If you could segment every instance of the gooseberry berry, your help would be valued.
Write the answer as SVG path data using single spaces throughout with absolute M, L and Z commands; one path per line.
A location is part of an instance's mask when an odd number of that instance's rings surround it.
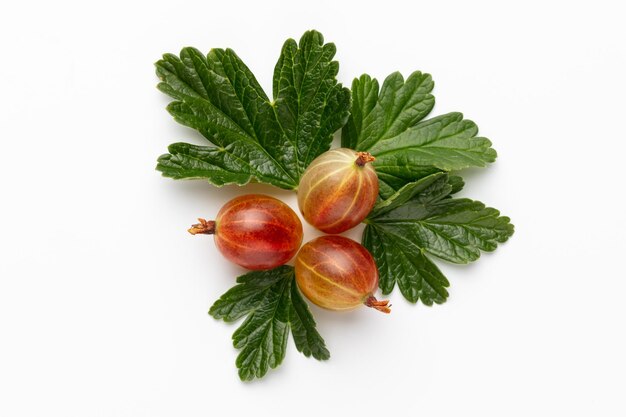
M 214 221 L 198 219 L 200 223 L 193 225 L 188 231 L 192 234 L 213 234 L 216 246 L 223 255 L 232 262 L 250 270 L 257 270 L 270 269 L 281 265 L 289 261 L 296 253 L 301 244 L 303 236 L 302 224 L 296 213 L 286 204 L 270 196 L 251 194 L 234 198 L 225 204 L 218 213 Z
M 318 306 L 332 310 L 347 310 L 355 308 L 362 304 L 386 313 L 391 312 L 387 301 L 378 301 L 373 294 L 378 286 L 378 269 L 372 256 L 365 247 L 350 239 L 340 236 L 331 235 L 319 237 L 307 243 L 300 249 L 295 262 L 295 272 L 297 284 L 306 297 Z
M 301 212 L 306 221 L 316 228 L 324 232 L 334 234 L 343 232 L 357 225 L 364 220 L 375 204 L 379 190 L 377 175 L 371 163 L 375 158 L 367 152 L 358 152 L 345 148 L 338 148 L 326 152 L 315 159 L 307 168 L 302 175 L 298 189 L 298 204 Z

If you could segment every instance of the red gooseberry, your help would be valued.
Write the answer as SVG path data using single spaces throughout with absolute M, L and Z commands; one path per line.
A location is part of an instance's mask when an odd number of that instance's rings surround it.
M 301 221 L 293 210 L 288 205 L 270 196 L 251 194 L 237 197 L 226 203 L 219 211 L 214 221 L 198 219 L 200 223 L 193 225 L 188 231 L 192 234 L 213 234 L 216 245 L 222 254 L 232 262 L 250 270 L 257 270 L 270 269 L 286 263 L 295 255 L 302 242 L 303 232 Z
M 322 236 L 305 244 L 298 253 L 295 263 L 295 273 L 297 283 L 300 289 L 312 302 L 321 307 L 332 310 L 347 310 L 355 308 L 363 304 L 382 312 L 389 313 L 390 309 L 387 301 L 378 301 L 373 294 L 378 286 L 378 269 L 372 256 L 365 247 L 350 239 L 340 236 Z

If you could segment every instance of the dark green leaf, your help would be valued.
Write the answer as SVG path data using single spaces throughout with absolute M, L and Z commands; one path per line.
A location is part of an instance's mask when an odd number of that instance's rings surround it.
M 448 182 L 452 188 L 450 195 L 455 194 L 461 191 L 463 188 L 465 184 L 463 178 L 459 176 L 455 175 L 449 175 Z
M 198 131 L 211 143 L 207 146 L 194 146 L 186 144 L 173 144 L 169 153 L 160 157 L 157 167 L 164 175 L 175 179 L 190 178 L 205 178 L 214 185 L 235 184 L 242 185 L 252 180 L 270 184 L 287 189 L 295 189 L 303 170 L 313 158 L 328 149 L 333 133 L 345 123 L 349 112 L 350 93 L 335 80 L 339 64 L 332 60 L 335 50 L 333 44 L 324 44 L 321 34 L 311 31 L 304 34 L 298 47 L 293 40 L 287 40 L 275 72 L 275 102 L 271 102 L 249 69 L 232 50 L 213 49 L 206 57 L 194 48 L 183 48 L 179 57 L 167 53 L 156 65 L 156 71 L 161 81 L 157 86 L 161 91 L 175 99 L 167 108 L 175 120 Z
M 379 182 L 379 193 L 382 199 L 389 199 L 394 193 L 407 184 L 435 173 L 442 171 L 433 167 L 410 166 L 404 165 L 392 166 L 394 165 L 384 166 L 378 164 L 376 166 Z M 375 160 L 373 164 L 377 164 Z
M 283 131 L 295 149 L 296 177 L 297 179 L 314 158 L 329 149 L 333 133 L 344 125 L 349 115 L 350 105 L 350 90 L 341 86 L 335 79 L 340 65 L 332 59 L 337 51 L 333 43 L 325 44 L 321 32 L 309 31 L 302 36 L 299 46 L 293 38 L 286 41 L 274 72 L 273 90 L 277 117 Z
M 217 319 L 222 319 L 227 322 L 232 322 L 250 313 L 264 302 L 271 289 L 278 283 L 288 281 L 292 278 L 293 272 L 292 268 L 288 267 L 280 267 L 269 271 L 256 271 L 248 273 L 237 278 L 238 285 L 233 287 L 220 297 L 213 305 L 210 309 L 209 314 Z
M 306 302 L 303 299 L 296 284 L 292 282 L 291 292 L 290 324 L 296 348 L 306 356 L 312 356 L 316 359 L 321 360 L 325 360 L 330 358 L 330 354 L 325 345 L 325 343 L 321 336 L 317 331 L 315 322 Z
M 379 268 L 381 289 L 386 293 L 390 292 L 397 281 L 403 295 L 413 303 L 419 299 L 425 304 L 440 303 L 446 300 L 448 282 L 438 269 L 425 255 L 429 254 L 454 263 L 468 263 L 479 258 L 481 251 L 494 251 L 499 243 L 505 242 L 515 230 L 508 217 L 500 216 L 499 211 L 473 200 L 448 198 L 452 193 L 458 191 L 461 185 L 457 179 L 450 180 L 447 174 L 437 173 L 413 183 L 409 183 L 388 199 L 378 202 L 366 221 L 367 225 L 363 237 L 363 244 L 372 252 Z
M 306 304 L 300 295 L 295 283 L 293 266 L 282 266 L 271 270 L 251 272 L 237 278 L 238 284 L 225 293 L 211 308 L 209 314 L 218 319 L 230 322 L 248 316 L 233 335 L 234 347 L 241 350 L 236 361 L 240 378 L 246 380 L 263 377 L 268 371 L 280 365 L 284 357 L 290 328 L 291 328 L 297 349 L 307 357 L 312 356 L 318 360 L 329 359 L 329 353 L 322 338 L 317 331 L 315 322 Z
M 215 185 L 220 186 L 227 184 L 235 184 L 242 185 L 248 183 L 252 177 L 247 172 L 247 166 L 230 154 L 216 147 L 191 145 L 186 143 L 175 143 L 168 147 L 169 153 L 159 157 L 157 168 L 165 176 L 177 179 L 196 179 L 205 178 Z
M 372 254 L 376 261 L 380 274 L 379 285 L 384 294 L 389 294 L 393 289 L 397 280 L 401 292 L 406 299 L 414 303 L 420 300 L 426 305 L 438 304 L 443 303 L 447 299 L 448 293 L 446 289 L 449 285 L 448 281 L 435 264 L 430 261 L 419 247 L 402 237 L 387 233 L 384 228 L 380 228 L 373 224 L 369 224 L 365 229 L 363 236 L 363 244 Z
M 479 128 L 471 121 L 463 119 L 462 113 L 450 113 L 426 120 L 406 130 L 400 134 L 392 138 L 380 140 L 367 150 L 377 157 L 379 167 L 385 167 L 389 165 L 426 166 L 433 166 L 439 169 L 448 171 L 461 169 L 469 167 L 482 167 L 495 160 L 496 156 L 495 150 L 491 148 L 491 143 L 488 139 L 476 136 Z
M 488 139 L 476 136 L 478 132 L 477 126 L 471 121 L 463 119 L 462 113 L 451 113 L 426 120 L 422 120 L 432 109 L 435 100 L 431 94 L 433 83 L 430 75 L 414 72 L 405 82 L 399 73 L 393 73 L 385 80 L 379 94 L 378 82 L 366 75 L 354 80 L 352 87 L 353 100 L 351 116 L 342 131 L 342 146 L 372 153 L 377 158 L 374 164 L 379 176 L 381 197 L 388 198 L 404 185 L 439 171 L 449 171 L 472 167 L 482 167 L 496 159 L 496 153 Z
M 289 293 L 291 280 L 282 280 L 269 288 L 263 300 L 245 320 L 239 328 L 233 333 L 233 343 L 234 347 L 241 350 L 236 360 L 236 364 L 239 371 L 239 375 L 242 380 L 249 380 L 263 377 L 267 372 L 269 368 L 275 368 L 282 363 L 285 354 L 289 328 Z
M 408 183 L 386 200 L 378 202 L 369 214 L 369 218 L 374 218 L 393 210 L 403 205 L 413 199 L 427 199 L 430 201 L 438 197 L 443 198 L 450 192 L 452 188 L 447 181 L 447 174 L 443 173 L 436 173 L 416 182 Z
M 269 100 L 252 74 L 232 50 L 213 49 L 206 57 L 194 48 L 184 48 L 179 57 L 167 53 L 157 64 L 157 74 L 162 81 L 157 88 L 177 100 L 168 105 L 168 110 L 177 121 L 200 132 L 213 145 L 205 147 L 184 147 L 177 143 L 176 158 L 161 156 L 157 169 L 161 169 L 164 175 L 176 178 L 197 178 L 202 175 L 215 185 L 234 183 L 242 184 L 254 178 L 258 181 L 273 184 L 283 188 L 293 188 L 297 183 L 284 162 L 289 155 L 285 152 L 283 140 Z M 210 170 L 197 170 L 197 166 L 211 166 Z
M 354 80 L 352 85 L 353 103 L 351 117 L 342 132 L 342 146 L 364 151 L 369 149 L 380 140 L 392 139 L 405 131 L 428 115 L 434 106 L 434 98 L 431 94 L 434 84 L 430 75 L 416 71 L 410 75 L 405 82 L 400 72 L 391 73 L 385 80 L 379 95 L 379 86 L 378 81 L 365 74 Z

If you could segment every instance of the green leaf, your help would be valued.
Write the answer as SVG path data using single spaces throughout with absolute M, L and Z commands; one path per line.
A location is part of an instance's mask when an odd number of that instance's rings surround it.
M 247 316 L 243 323 L 233 334 L 233 343 L 236 348 L 241 350 L 236 361 L 241 380 L 250 380 L 263 377 L 269 369 L 275 368 L 282 363 L 285 355 L 288 336 L 291 327 L 296 348 L 306 356 L 312 356 L 319 360 L 328 359 L 330 355 L 322 338 L 317 331 L 315 322 L 295 283 L 293 266 L 281 266 L 267 271 L 254 271 L 238 277 L 237 284 L 214 303 L 209 312 L 214 318 L 231 322 Z
M 381 161 L 377 164 L 382 167 L 395 164 L 397 160 L 409 165 L 424 166 L 433 166 L 439 169 L 448 171 L 461 169 L 469 167 L 482 167 L 496 159 L 496 152 L 491 147 L 491 143 L 488 139 L 476 136 L 478 129 L 474 122 L 463 119 L 462 113 L 450 113 L 421 122 L 393 138 L 380 140 L 367 149 Z
M 316 329 L 316 324 L 307 304 L 303 299 L 297 286 L 292 282 L 291 289 L 291 306 L 289 314 L 292 333 L 297 350 L 302 353 L 307 357 L 312 356 L 318 360 L 326 360 L 330 358 L 330 354 L 326 347 L 323 339 Z
M 393 165 L 386 166 L 376 165 L 379 182 L 379 193 L 382 199 L 387 199 L 406 184 L 413 182 L 432 174 L 442 171 L 433 167 L 427 167 L 404 165 L 393 166 Z M 375 160 L 373 164 L 377 164 Z
M 183 143 L 175 143 L 168 147 L 169 153 L 159 157 L 157 168 L 164 176 L 176 179 L 195 179 L 208 178 L 213 185 L 221 186 L 227 184 L 234 184 L 243 185 L 249 182 L 251 177 L 247 172 L 247 166 L 224 151 L 214 147 L 200 146 Z
M 336 52 L 335 44 L 325 44 L 321 32 L 309 31 L 302 36 L 299 46 L 294 39 L 287 40 L 283 46 L 281 55 L 274 71 L 273 88 L 276 112 L 279 123 L 295 149 L 297 178 L 299 178 L 304 170 L 315 157 L 329 149 L 333 133 L 343 126 L 348 119 L 350 106 L 350 90 L 337 83 L 336 78 L 339 68 L 338 62 L 332 60 Z
M 462 177 L 455 175 L 449 175 L 448 180 L 448 182 L 451 187 L 451 189 L 450 196 L 459 192 L 463 189 L 464 185 L 464 181 Z
M 222 319 L 227 322 L 233 322 L 249 314 L 264 301 L 270 291 L 276 284 L 286 282 L 292 278 L 293 272 L 291 267 L 283 266 L 269 271 L 257 271 L 248 273 L 237 278 L 238 285 L 234 286 L 217 300 L 210 309 L 209 314 L 217 319 Z
M 433 108 L 434 98 L 430 93 L 434 85 L 430 75 L 415 71 L 405 82 L 399 73 L 394 73 L 387 77 L 380 89 L 377 81 L 366 75 L 354 80 L 352 86 L 353 101 L 351 116 L 342 130 L 342 146 L 372 153 L 377 158 L 374 164 L 379 176 L 381 197 L 388 198 L 404 185 L 439 171 L 449 171 L 472 167 L 483 167 L 496 159 L 496 153 L 488 139 L 481 137 L 477 137 L 478 129 L 474 122 L 463 119 L 462 113 L 451 113 L 423 120 Z
M 301 174 L 311 160 L 329 148 L 333 133 L 347 121 L 350 104 L 350 92 L 335 81 L 339 65 L 332 59 L 336 51 L 333 44 L 324 44 L 322 35 L 311 30 L 303 35 L 299 46 L 292 40 L 286 41 L 274 75 L 274 102 L 271 102 L 250 70 L 231 49 L 212 49 L 207 56 L 192 48 L 184 48 L 178 56 L 166 54 L 156 64 L 156 72 L 161 81 L 157 87 L 175 100 L 167 108 L 176 121 L 201 133 L 211 144 L 203 146 L 178 143 L 170 146 L 169 153 L 159 157 L 157 168 L 165 176 L 177 179 L 191 179 L 204 178 L 214 185 L 236 184 L 241 185 L 253 181 L 271 184 L 286 189 L 296 189 Z
M 365 74 L 353 81 L 352 88 L 353 101 L 351 117 L 342 132 L 342 146 L 358 150 L 368 150 L 380 140 L 393 139 L 421 120 L 430 113 L 434 105 L 434 98 L 431 94 L 434 84 L 430 75 L 416 71 L 410 75 L 405 82 L 400 72 L 394 72 L 386 78 L 380 91 L 378 81 Z
M 375 218 L 398 208 L 413 199 L 418 199 L 421 201 L 427 201 L 431 202 L 436 199 L 445 197 L 452 190 L 452 186 L 448 184 L 447 178 L 447 174 L 443 173 L 435 173 L 419 181 L 407 184 L 386 200 L 378 202 L 369 214 L 368 218 Z
M 441 304 L 447 299 L 448 293 L 446 289 L 449 285 L 448 281 L 433 262 L 426 257 L 421 248 L 410 241 L 387 232 L 384 228 L 369 224 L 364 231 L 362 243 L 371 252 L 375 259 L 379 270 L 379 286 L 384 294 L 390 294 L 397 281 L 401 292 L 406 299 L 414 303 L 420 300 L 426 305 Z
M 247 317 L 243 323 L 233 334 L 233 343 L 234 347 L 241 350 L 236 360 L 236 365 L 239 371 L 239 375 L 242 380 L 250 380 L 256 377 L 260 378 L 266 374 L 269 368 L 275 368 L 282 363 L 285 354 L 287 340 L 289 332 L 288 321 L 289 302 L 287 298 L 289 283 L 284 281 L 277 285 L 271 287 L 263 303 L 256 308 L 254 312 Z
M 386 293 L 390 292 L 397 281 L 403 295 L 412 302 L 419 300 L 428 305 L 444 302 L 447 296 L 448 281 L 426 255 L 432 255 L 450 262 L 464 264 L 478 259 L 482 251 L 494 251 L 499 243 L 505 242 L 515 231 L 508 217 L 500 216 L 499 211 L 476 201 L 450 198 L 451 194 L 459 189 L 459 180 L 451 180 L 446 173 L 437 173 L 413 183 L 409 183 L 388 199 L 378 202 L 367 219 L 362 242 L 374 257 L 379 268 L 381 289 Z

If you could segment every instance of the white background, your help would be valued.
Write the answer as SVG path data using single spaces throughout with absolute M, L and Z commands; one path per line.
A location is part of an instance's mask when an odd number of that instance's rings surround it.
M 625 416 L 626 367 L 623 172 L 626 75 L 624 12 L 617 2 L 421 2 L 253 1 L 191 2 L 109 2 L 27 1 L 5 3 L 0 14 L 0 199 L 0 416 L 119 416 L 300 415 L 545 416 Z M 283 41 L 314 27 L 337 45 L 341 81 L 347 85 L 364 71 L 381 80 L 391 72 L 421 70 L 433 74 L 437 102 L 433 114 L 462 110 L 494 143 L 500 158 L 488 169 L 467 171 L 464 195 L 484 201 L 512 217 L 517 233 L 494 253 L 467 267 L 438 263 L 451 281 L 449 302 L 432 308 L 406 303 L 397 290 L 391 296 L 394 311 L 389 317 L 364 308 L 344 315 L 311 308 L 333 357 L 323 364 L 299 354 L 290 340 L 284 364 L 260 381 L 245 383 L 238 381 L 230 337 L 235 327 L 209 318 L 207 310 L 243 271 L 220 258 L 210 238 L 188 236 L 185 230 L 198 216 L 210 217 L 232 196 L 252 191 L 270 193 L 295 204 L 294 194 L 262 186 L 214 188 L 203 182 L 178 182 L 163 178 L 154 170 L 155 160 L 172 141 L 200 141 L 197 133 L 176 124 L 164 110 L 168 99 L 156 90 L 153 63 L 165 52 L 178 52 L 182 46 L 235 48 L 269 93 L 273 68 Z M 305 238 L 316 235 L 309 227 Z

